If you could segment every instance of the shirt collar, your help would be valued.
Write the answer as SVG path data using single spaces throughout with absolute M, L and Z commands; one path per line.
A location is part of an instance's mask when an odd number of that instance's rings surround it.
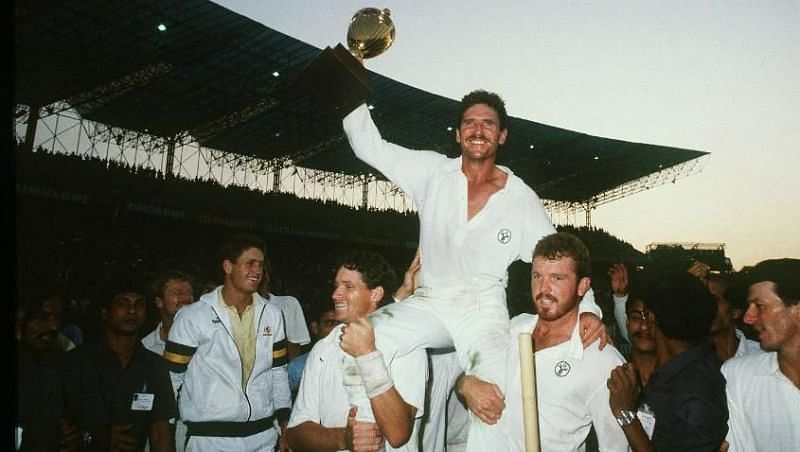
M 580 335 L 580 322 L 578 319 L 576 322 L 569 340 L 554 346 L 536 352 L 544 355 L 548 355 L 550 350 L 552 350 L 554 354 L 553 356 L 565 356 L 572 359 L 582 360 L 584 352 L 583 344 Z M 534 330 L 539 319 L 537 314 L 534 318 L 533 326 L 530 331 Z
M 460 157 L 450 159 L 444 166 L 445 171 L 450 172 L 460 172 L 462 164 L 462 156 L 458 156 Z M 495 164 L 497 167 L 508 174 L 509 178 L 515 174 L 507 167 L 502 165 Z

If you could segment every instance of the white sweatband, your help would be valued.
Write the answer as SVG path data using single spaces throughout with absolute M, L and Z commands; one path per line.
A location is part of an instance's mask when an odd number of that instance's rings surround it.
M 355 358 L 368 398 L 372 398 L 385 392 L 391 388 L 394 384 L 385 365 L 381 351 L 375 351 Z

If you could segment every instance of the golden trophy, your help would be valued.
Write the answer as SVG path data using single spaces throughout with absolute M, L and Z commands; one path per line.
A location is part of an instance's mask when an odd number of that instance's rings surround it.
M 372 95 L 368 75 L 361 61 L 381 54 L 391 46 L 395 37 L 395 28 L 388 9 L 364 8 L 355 13 L 351 19 L 347 34 L 348 50 L 340 43 L 335 48 L 327 47 L 301 71 L 296 80 L 299 87 L 304 91 L 324 110 L 336 118 L 341 119 Z

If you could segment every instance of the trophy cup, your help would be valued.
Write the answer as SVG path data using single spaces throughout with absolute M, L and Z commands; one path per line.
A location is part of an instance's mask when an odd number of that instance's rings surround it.
M 301 71 L 296 80 L 297 85 L 304 91 L 327 113 L 340 120 L 362 103 L 372 94 L 368 75 L 361 60 L 375 57 L 386 51 L 395 39 L 395 28 L 388 9 L 364 8 L 353 14 L 347 33 L 348 50 L 341 44 L 337 44 L 335 48 L 327 47 Z

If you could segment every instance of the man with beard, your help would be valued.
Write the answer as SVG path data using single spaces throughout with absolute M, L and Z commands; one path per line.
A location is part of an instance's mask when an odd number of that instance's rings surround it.
M 730 415 L 729 430 L 727 440 L 731 451 L 769 450 L 774 451 L 800 451 L 800 259 L 775 259 L 761 262 L 752 269 L 748 277 L 750 284 L 747 297 L 748 307 L 744 315 L 744 322 L 752 326 L 757 333 L 761 348 L 767 353 L 746 354 L 726 361 L 721 370 L 727 381 L 726 391 Z
M 578 305 L 590 286 L 590 263 L 588 250 L 578 238 L 568 233 L 555 233 L 542 238 L 533 251 L 531 293 L 537 315 L 522 314 L 512 318 L 508 343 L 508 378 L 504 400 L 497 386 L 468 375 L 459 378 L 457 390 L 474 413 L 487 423 L 498 423 L 507 439 L 503 448 L 499 444 L 496 450 L 525 451 L 525 446 L 518 334 L 529 333 L 532 337 L 535 355 L 540 439 L 542 451 L 583 451 L 588 434 L 594 426 L 600 450 L 627 451 L 627 441 L 620 427 L 608 409 L 608 391 L 606 380 L 611 371 L 625 360 L 611 345 L 600 350 L 598 342 L 584 349 L 579 332 Z
M 265 245 L 261 239 L 245 234 L 232 236 L 221 245 L 219 258 L 224 275 L 223 285 L 201 297 L 198 301 L 179 310 L 172 326 L 163 356 L 169 363 L 175 391 L 178 396 L 181 419 L 187 427 L 186 451 L 234 450 L 243 452 L 279 449 L 286 450 L 284 433 L 290 412 L 291 398 L 286 369 L 287 347 L 281 311 L 258 294 L 258 288 L 264 273 Z M 277 419 L 281 432 L 273 425 Z
M 158 355 L 144 348 L 139 340 L 141 329 L 145 320 L 146 301 L 140 286 L 129 277 L 113 278 L 106 283 L 100 299 L 101 305 L 100 316 L 104 325 L 104 332 L 94 340 L 85 343 L 69 353 L 65 371 L 65 427 L 62 438 L 67 446 L 96 451 L 116 450 L 141 451 L 149 439 L 150 451 L 173 451 L 174 437 L 168 420 L 176 416 L 175 402 L 166 365 Z

